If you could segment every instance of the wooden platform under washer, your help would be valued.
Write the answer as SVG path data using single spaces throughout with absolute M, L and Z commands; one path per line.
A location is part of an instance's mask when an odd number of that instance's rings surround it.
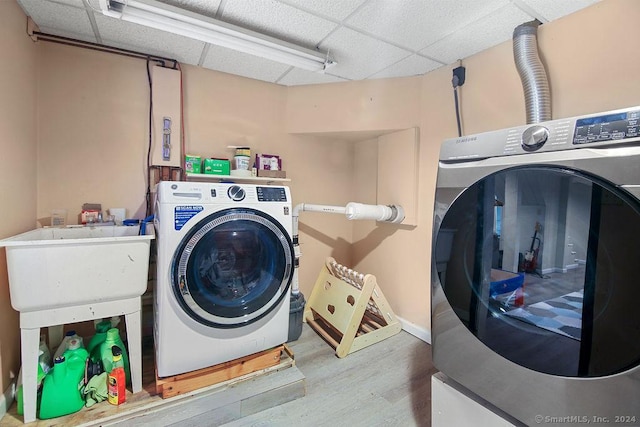
M 282 345 L 277 347 L 217 365 L 199 370 L 177 375 L 171 377 L 159 378 L 156 372 L 156 392 L 163 398 L 168 398 L 243 376 L 258 371 L 272 367 L 280 363 L 282 352 L 286 351 L 293 361 L 293 355 L 285 345 Z

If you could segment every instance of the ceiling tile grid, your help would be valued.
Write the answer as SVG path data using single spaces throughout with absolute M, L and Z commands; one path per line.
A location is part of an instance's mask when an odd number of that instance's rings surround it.
M 84 8 L 82 0 L 62 0 L 59 2 L 54 2 L 38 0 L 19 0 L 19 4 L 38 26 L 41 32 L 87 41 L 95 43 L 97 41 L 87 13 Z
M 522 0 L 518 0 L 514 3 L 523 3 L 539 13 L 547 22 L 555 20 L 589 6 L 598 2 L 600 0 Z
M 387 78 L 411 76 L 426 74 L 426 73 L 442 66 L 442 63 L 434 61 L 430 59 L 416 54 L 413 54 L 368 77 L 372 79 Z
M 346 80 L 342 78 L 324 73 L 315 73 L 300 69 L 294 68 L 276 82 L 282 85 L 288 86 L 317 84 L 341 82 Z
M 497 11 L 488 15 L 441 39 L 419 52 L 446 64 L 450 64 L 508 40 L 512 38 L 513 29 L 522 23 L 533 20 L 532 17 L 513 5 L 508 4 Z
M 208 68 L 227 73 L 270 82 L 274 82 L 291 67 L 287 65 L 225 48 L 211 45 L 202 66 Z
M 350 80 L 361 80 L 411 55 L 411 52 L 344 27 L 342 27 L 332 34 L 320 44 L 320 50 L 328 52 L 338 63 L 327 71 L 330 74 Z
M 452 1 L 416 0 L 391 1 L 387 0 L 369 0 L 358 12 L 349 18 L 347 22 L 349 26 L 411 50 L 415 52 L 474 21 L 479 16 L 484 16 L 508 3 L 508 0 L 458 0 Z
M 421 75 L 446 64 L 452 63 L 510 39 L 515 26 L 535 18 L 549 22 L 593 4 L 600 0 L 157 0 L 154 4 L 160 7 L 168 5 L 216 19 L 311 49 L 317 48 L 338 62 L 324 74 L 307 71 L 158 30 L 104 16 L 100 10 L 98 0 L 18 0 L 25 13 L 33 18 L 43 32 L 176 59 L 181 62 L 250 78 L 286 85 L 315 84 L 349 80 L 358 80 Z
M 204 42 L 165 32 L 152 28 L 118 20 L 96 14 L 95 18 L 99 33 L 104 44 L 121 48 L 178 60 L 178 61 L 189 64 L 197 64 L 205 46 Z
M 305 11 L 325 18 L 334 20 L 339 22 L 344 20 L 366 2 L 366 0 L 342 0 L 338 1 L 316 0 L 278 0 L 281 2 Z
M 245 0 L 227 1 L 222 10 L 220 20 L 287 41 L 312 49 L 336 27 L 335 23 L 274 0 L 249 1 Z

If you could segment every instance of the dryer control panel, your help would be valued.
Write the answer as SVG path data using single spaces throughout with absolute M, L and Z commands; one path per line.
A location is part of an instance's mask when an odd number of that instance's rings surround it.
M 560 119 L 482 133 L 445 140 L 441 146 L 440 155 L 440 162 L 462 162 L 498 157 L 517 155 L 529 155 L 538 153 L 610 146 L 640 142 L 640 105 L 629 108 L 576 117 Z
M 578 144 L 592 143 L 602 141 L 617 140 L 636 137 L 640 134 L 639 129 L 640 110 L 632 110 L 623 112 L 617 113 L 577 119 L 575 127 L 573 143 Z

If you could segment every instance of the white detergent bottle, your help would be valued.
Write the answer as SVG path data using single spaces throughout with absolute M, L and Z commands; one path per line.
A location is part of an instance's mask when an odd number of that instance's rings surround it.
M 51 356 L 50 351 L 46 343 L 43 335 L 41 335 L 40 343 L 39 348 L 40 352 L 39 357 L 39 363 L 44 372 L 44 373 L 48 373 L 52 365 L 52 360 Z
M 53 360 L 54 360 L 63 355 L 63 354 L 69 347 L 69 342 L 74 339 L 78 340 L 80 347 L 84 347 L 83 341 L 82 337 L 78 336 L 74 330 L 69 330 L 66 334 L 58 348 L 55 353 Z

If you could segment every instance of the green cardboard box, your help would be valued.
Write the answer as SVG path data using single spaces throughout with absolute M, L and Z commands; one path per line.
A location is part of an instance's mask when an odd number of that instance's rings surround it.
M 225 175 L 230 175 L 230 161 L 226 159 L 208 158 L 204 160 L 204 174 Z
M 185 169 L 187 173 L 191 173 L 200 174 L 201 172 L 201 156 L 187 155 L 185 157 Z

